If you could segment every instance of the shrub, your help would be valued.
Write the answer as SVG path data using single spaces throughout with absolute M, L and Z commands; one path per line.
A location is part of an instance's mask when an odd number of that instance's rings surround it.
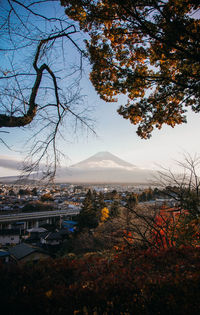
M 116 252 L 111 253 L 107 256 L 88 255 L 78 259 L 62 259 L 43 261 L 37 264 L 28 264 L 21 266 L 1 266 L 0 272 L 1 282 L 0 292 L 1 308 L 5 307 L 7 314 L 59 314 L 164 314 L 200 314 L 200 298 L 199 294 L 200 276 L 200 252 L 198 248 L 185 247 L 159 250 L 144 250 Z

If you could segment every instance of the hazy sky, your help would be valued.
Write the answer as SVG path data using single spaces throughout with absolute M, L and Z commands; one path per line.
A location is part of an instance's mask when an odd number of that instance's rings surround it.
M 147 168 L 157 168 L 157 164 L 163 165 L 167 167 L 173 164 L 175 160 L 180 160 L 184 152 L 188 152 L 192 155 L 200 153 L 199 146 L 200 122 L 200 114 L 188 113 L 188 123 L 173 128 L 165 126 L 160 130 L 153 131 L 151 139 L 147 140 L 143 140 L 138 137 L 136 133 L 136 126 L 132 125 L 126 120 L 119 116 L 116 111 L 119 105 L 123 104 L 123 96 L 119 103 L 107 103 L 99 99 L 86 74 L 82 81 L 82 93 L 86 96 L 85 101 L 91 109 L 91 113 L 96 122 L 95 123 L 96 136 L 85 130 L 77 130 L 76 134 L 68 134 L 68 130 L 73 131 L 70 125 L 66 127 L 65 141 L 61 140 L 60 145 L 62 152 L 66 155 L 65 162 L 66 166 L 76 163 L 100 151 L 108 151 L 129 162 L 137 166 Z M 10 128 L 8 135 L 2 134 L 2 138 L 7 144 L 11 146 L 12 150 L 10 150 L 0 142 L 0 176 L 15 175 L 15 168 L 19 167 L 18 161 L 22 159 L 25 154 L 19 152 L 24 150 L 24 145 L 29 133 L 29 129 Z

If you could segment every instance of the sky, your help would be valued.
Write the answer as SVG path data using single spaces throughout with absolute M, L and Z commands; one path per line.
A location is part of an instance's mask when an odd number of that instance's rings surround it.
M 92 87 L 87 84 L 85 93 L 88 95 L 88 105 L 93 106 L 93 116 L 96 121 L 95 126 L 96 136 L 85 130 L 78 130 L 76 135 L 71 138 L 61 142 L 62 151 L 65 155 L 63 166 L 69 166 L 87 158 L 96 153 L 102 151 L 108 151 L 117 156 L 139 167 L 151 169 L 156 169 L 162 166 L 167 167 L 175 167 L 175 160 L 183 160 L 183 154 L 188 153 L 192 155 L 200 153 L 198 137 L 200 133 L 200 119 L 199 114 L 189 113 L 188 118 L 188 123 L 177 126 L 173 128 L 165 126 L 160 130 L 155 130 L 150 139 L 146 140 L 139 138 L 136 133 L 136 126 L 132 125 L 126 120 L 121 117 L 116 111 L 119 105 L 115 103 L 107 103 L 99 99 Z M 4 145 L 1 144 L 0 165 L 5 167 L 0 167 L 0 176 L 7 176 L 16 175 L 15 166 L 18 168 L 20 165 L 17 161 L 23 160 L 23 153 L 19 153 L 24 145 L 26 130 L 18 130 L 11 130 L 7 136 L 7 143 L 11 145 L 12 150 L 7 149 Z M 1 160 L 6 160 L 9 164 L 9 168 L 5 168 L 7 162 Z
M 90 109 L 90 113 L 94 121 L 94 127 L 96 135 L 89 131 L 82 129 L 78 129 L 74 135 L 69 124 L 64 131 L 65 141 L 60 139 L 60 147 L 65 156 L 62 160 L 63 166 L 69 166 L 87 158 L 96 153 L 102 151 L 108 151 L 117 156 L 141 168 L 156 169 L 161 165 L 165 167 L 174 167 L 176 160 L 183 160 L 183 153 L 188 153 L 192 156 L 195 154 L 200 154 L 199 142 L 200 126 L 200 115 L 189 112 L 187 116 L 188 123 L 173 127 L 165 126 L 160 130 L 155 130 L 150 139 L 146 140 L 139 138 L 136 133 L 137 126 L 131 125 L 129 121 L 124 119 L 116 112 L 117 108 L 126 101 L 121 97 L 117 103 L 106 103 L 100 99 L 89 80 L 89 73 L 87 66 L 86 71 L 81 83 L 82 93 L 86 96 L 84 102 Z M 12 148 L 8 149 L 3 143 L 0 143 L 0 176 L 11 176 L 19 173 L 15 170 L 20 167 L 20 161 L 22 161 L 25 155 L 24 151 L 26 139 L 31 135 L 29 128 L 3 129 L 9 132 L 8 134 L 2 134 L 1 138 Z M 71 132 L 68 134 L 69 128 Z
M 107 103 L 101 100 L 100 99 L 92 87 L 87 83 L 88 99 L 89 106 L 94 104 L 94 116 L 97 120 L 95 129 L 97 133 L 97 136 L 92 135 L 91 133 L 87 136 L 83 134 L 79 136 L 76 142 L 67 145 L 69 156 L 73 163 L 75 163 L 88 157 L 100 151 L 108 151 L 135 165 L 146 168 L 157 168 L 157 165 L 164 165 L 167 167 L 174 164 L 174 160 L 178 160 L 182 159 L 184 153 L 188 153 L 192 155 L 199 153 L 198 136 L 200 129 L 200 116 L 191 112 L 188 115 L 188 123 L 177 126 L 173 128 L 165 125 L 161 130 L 156 130 L 152 133 L 152 137 L 147 140 L 139 138 L 136 133 L 137 126 L 135 126 L 128 121 L 122 118 L 116 111 L 123 99 L 117 103 Z

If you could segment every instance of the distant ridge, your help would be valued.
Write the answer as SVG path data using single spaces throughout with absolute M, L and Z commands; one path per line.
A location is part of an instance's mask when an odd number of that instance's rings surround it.
M 33 179 L 24 177 L 16 176 L 8 176 L 4 177 L 0 177 L 0 184 L 7 184 L 5 183 L 10 184 L 37 184 L 40 182 L 36 179 Z

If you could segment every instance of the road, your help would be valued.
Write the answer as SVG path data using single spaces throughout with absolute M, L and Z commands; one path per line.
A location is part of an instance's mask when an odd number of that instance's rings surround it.
M 0 223 L 7 222 L 21 221 L 26 220 L 46 218 L 57 217 L 71 215 L 77 215 L 79 212 L 79 210 L 76 210 L 69 209 L 65 210 L 58 210 L 46 211 L 36 212 L 26 213 L 12 214 L 0 215 Z

